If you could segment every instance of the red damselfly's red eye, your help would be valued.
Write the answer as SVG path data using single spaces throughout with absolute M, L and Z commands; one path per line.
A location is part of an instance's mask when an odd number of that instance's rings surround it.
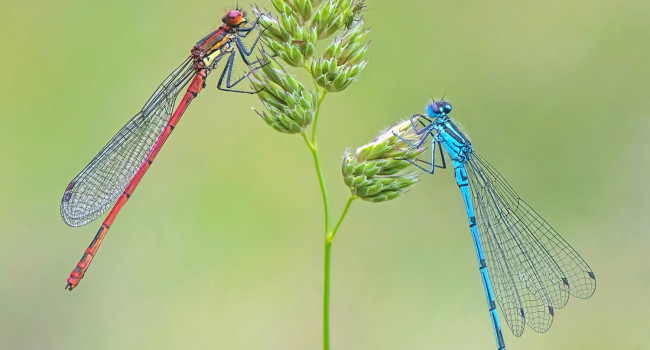
M 242 12 L 237 10 L 230 10 L 222 19 L 222 21 L 227 24 L 233 26 L 237 26 L 245 22 L 245 20 Z

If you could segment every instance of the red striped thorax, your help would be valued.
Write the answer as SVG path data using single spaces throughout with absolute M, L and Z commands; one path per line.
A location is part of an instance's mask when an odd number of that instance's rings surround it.
M 246 23 L 245 14 L 239 10 L 231 10 L 222 17 L 223 24 L 216 30 L 201 40 L 197 42 L 193 50 L 193 54 L 196 56 L 202 56 L 196 58 L 202 58 L 210 55 L 216 51 L 220 50 L 225 44 L 233 39 L 232 35 L 236 33 L 238 28 Z

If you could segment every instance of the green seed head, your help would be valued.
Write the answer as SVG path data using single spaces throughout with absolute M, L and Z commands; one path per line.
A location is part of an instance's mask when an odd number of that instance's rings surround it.
M 342 69 L 361 62 L 365 53 L 367 44 L 363 43 L 367 33 L 366 29 L 361 29 L 363 23 L 361 14 L 365 6 L 361 0 L 332 0 L 328 1 L 312 0 L 271 0 L 273 7 L 280 13 L 276 19 L 270 14 L 262 11 L 258 8 L 253 8 L 255 15 L 259 17 L 261 27 L 266 29 L 263 36 L 267 48 L 280 57 L 289 65 L 297 67 L 309 64 L 314 54 L 316 42 L 329 37 L 341 29 L 345 29 L 349 34 L 359 32 L 360 37 L 357 42 L 342 35 L 336 39 L 342 47 L 336 56 L 343 75 L 336 84 L 331 83 L 342 74 L 337 74 L 322 78 L 313 77 L 323 82 L 329 91 L 340 91 L 351 83 L 343 80 L 354 80 L 353 74 L 343 73 Z M 360 70 L 365 67 L 365 63 L 350 71 Z
M 348 87 L 356 78 L 359 73 L 365 68 L 367 62 L 364 58 L 368 48 L 367 36 L 369 31 L 363 27 L 363 23 L 359 21 L 355 25 L 341 33 L 326 49 L 322 57 L 316 60 L 312 60 L 310 67 L 310 71 L 317 84 L 331 92 L 336 92 L 341 91 Z
M 273 53 L 274 59 L 280 59 L 290 66 L 303 67 L 310 73 L 315 84 L 330 92 L 342 91 L 352 83 L 367 64 L 365 57 L 368 45 L 367 36 L 369 31 L 364 28 L 361 13 L 364 7 L 362 0 L 270 0 L 279 15 L 275 17 L 256 7 L 252 10 L 258 18 L 260 28 L 264 28 L 262 35 L 265 49 Z M 254 71 L 249 77 L 254 87 L 259 91 L 258 96 L 268 110 L 257 113 L 274 129 L 287 133 L 301 133 L 312 122 L 318 102 L 317 94 L 307 89 L 274 61 Z M 324 55 L 318 59 L 314 57 L 318 40 L 333 36 L 336 32 L 341 32 L 326 49 Z
M 339 0 L 337 1 L 329 1 L 322 3 L 315 12 L 311 22 L 312 27 L 316 28 L 318 35 L 318 39 L 324 39 L 330 36 L 339 29 L 342 28 L 345 18 L 346 18 L 344 14 L 351 8 L 351 0 Z
M 259 22 L 261 27 L 266 29 L 263 34 L 264 42 L 267 48 L 280 57 L 289 65 L 297 67 L 303 66 L 306 60 L 310 59 L 313 55 L 318 37 L 317 31 L 309 26 L 307 22 L 310 20 L 313 10 L 313 3 L 308 0 L 297 0 L 293 1 L 285 0 L 271 0 L 274 7 L 281 14 L 275 19 L 271 14 L 264 12 L 258 8 L 254 8 L 253 11 L 259 18 Z
M 266 111 L 256 112 L 268 125 L 281 132 L 293 134 L 302 132 L 304 128 L 311 124 L 313 119 L 317 102 L 317 96 L 307 89 L 292 76 L 283 69 L 273 60 L 267 57 L 268 63 L 253 72 L 249 75 L 250 80 L 254 88 L 260 91 L 257 95 L 265 106 Z
M 410 119 L 395 125 L 382 132 L 374 141 L 359 148 L 353 154 L 350 149 L 346 150 L 343 160 L 342 171 L 345 184 L 349 187 L 352 194 L 370 202 L 380 202 L 390 200 L 398 197 L 419 180 L 415 172 L 399 173 L 411 165 L 410 160 L 415 160 L 426 148 L 415 149 L 404 140 L 414 144 L 421 137 L 414 132 Z
M 365 9 L 365 5 L 364 0 L 356 0 L 352 2 L 351 7 L 347 9 L 344 13 L 344 20 L 345 28 L 348 29 L 352 28 L 352 26 L 356 24 L 356 22 L 362 19 L 362 13 Z

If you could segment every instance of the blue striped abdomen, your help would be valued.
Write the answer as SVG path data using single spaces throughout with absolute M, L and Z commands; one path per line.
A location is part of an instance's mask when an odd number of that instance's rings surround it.
M 478 261 L 479 268 L 485 293 L 491 320 L 492 322 L 498 349 L 505 349 L 505 345 L 500 324 L 497 313 L 495 299 L 488 274 L 487 267 L 478 229 L 474 208 L 471 198 L 468 177 L 465 165 L 467 157 L 471 156 L 471 143 L 470 145 L 470 152 L 466 153 L 459 150 L 456 154 L 457 158 L 452 160 L 454 167 L 456 182 L 462 194 L 468 218 L 471 233 Z M 445 143 L 447 151 L 451 157 L 451 152 L 449 152 L 449 146 Z M 458 158 L 466 160 L 459 162 Z

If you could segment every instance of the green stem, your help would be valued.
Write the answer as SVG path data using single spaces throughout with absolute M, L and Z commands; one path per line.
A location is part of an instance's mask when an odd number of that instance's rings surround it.
M 312 126 L 312 137 L 311 142 L 315 147 L 317 140 L 317 135 L 316 131 L 317 129 L 317 125 L 321 104 L 327 94 L 327 90 L 323 89 L 319 97 Z
M 329 339 L 329 316 L 330 294 L 331 266 L 331 253 L 333 240 L 341 224 L 344 219 L 353 200 L 357 198 L 356 196 L 350 196 L 340 217 L 333 231 L 326 234 L 325 245 L 324 268 L 324 288 L 323 311 L 323 331 L 324 341 L 323 345 L 324 350 L 330 350 Z
M 311 152 L 313 157 L 314 163 L 318 178 L 323 200 L 324 207 L 325 225 L 325 230 L 326 236 L 330 229 L 331 225 L 330 214 L 329 215 L 330 209 L 328 195 L 324 178 L 320 161 L 319 153 L 317 144 L 314 142 L 309 140 L 306 134 L 302 133 L 303 138 Z
M 329 331 L 329 315 L 330 293 L 330 277 L 331 255 L 332 241 L 326 239 L 325 242 L 324 272 L 324 288 L 323 311 L 323 350 L 330 350 Z
M 324 350 L 329 350 L 329 306 L 330 274 L 331 241 L 328 241 L 329 234 L 331 229 L 330 208 L 328 195 L 320 161 L 317 139 L 316 128 L 322 102 L 328 92 L 324 88 L 319 95 L 313 122 L 311 141 L 304 131 L 301 134 L 307 146 L 310 150 L 314 159 L 314 163 L 318 178 L 323 200 L 325 221 L 325 272 L 323 315 L 323 344 Z
M 311 140 L 305 132 L 301 134 L 306 144 L 312 153 L 322 195 L 324 207 L 325 223 L 325 230 L 324 269 L 324 282 L 323 305 L 323 350 L 330 350 L 330 331 L 329 327 L 330 311 L 330 292 L 331 270 L 331 260 L 332 242 L 341 224 L 344 219 L 353 200 L 358 197 L 352 195 L 348 200 L 344 209 L 333 231 L 331 229 L 330 209 L 329 200 L 320 160 L 317 139 L 317 124 L 320 112 L 322 102 L 327 94 L 327 90 L 324 89 L 320 91 L 312 125 Z
M 330 208 L 327 190 L 322 170 L 319 154 L 316 133 L 316 127 L 322 102 L 328 92 L 323 89 L 319 96 L 316 108 L 313 121 L 311 140 L 310 141 L 305 132 L 301 133 L 304 140 L 311 152 L 313 157 L 315 166 L 322 195 L 324 207 L 325 221 L 325 234 L 329 233 L 331 226 L 330 213 Z
M 311 71 L 310 67 L 311 65 L 311 61 L 314 59 L 312 58 L 308 60 L 310 61 L 305 62 L 304 66 L 303 67 L 307 72 L 310 76 L 312 74 Z M 314 91 L 318 91 L 320 88 L 320 87 L 314 78 L 312 78 L 312 81 L 314 85 Z
M 358 198 L 357 196 L 351 195 L 348 199 L 348 200 L 340 217 L 334 229 L 331 233 L 328 234 L 326 241 L 327 241 L 331 243 L 334 239 L 338 230 L 344 219 L 348 211 L 351 204 L 354 200 Z

